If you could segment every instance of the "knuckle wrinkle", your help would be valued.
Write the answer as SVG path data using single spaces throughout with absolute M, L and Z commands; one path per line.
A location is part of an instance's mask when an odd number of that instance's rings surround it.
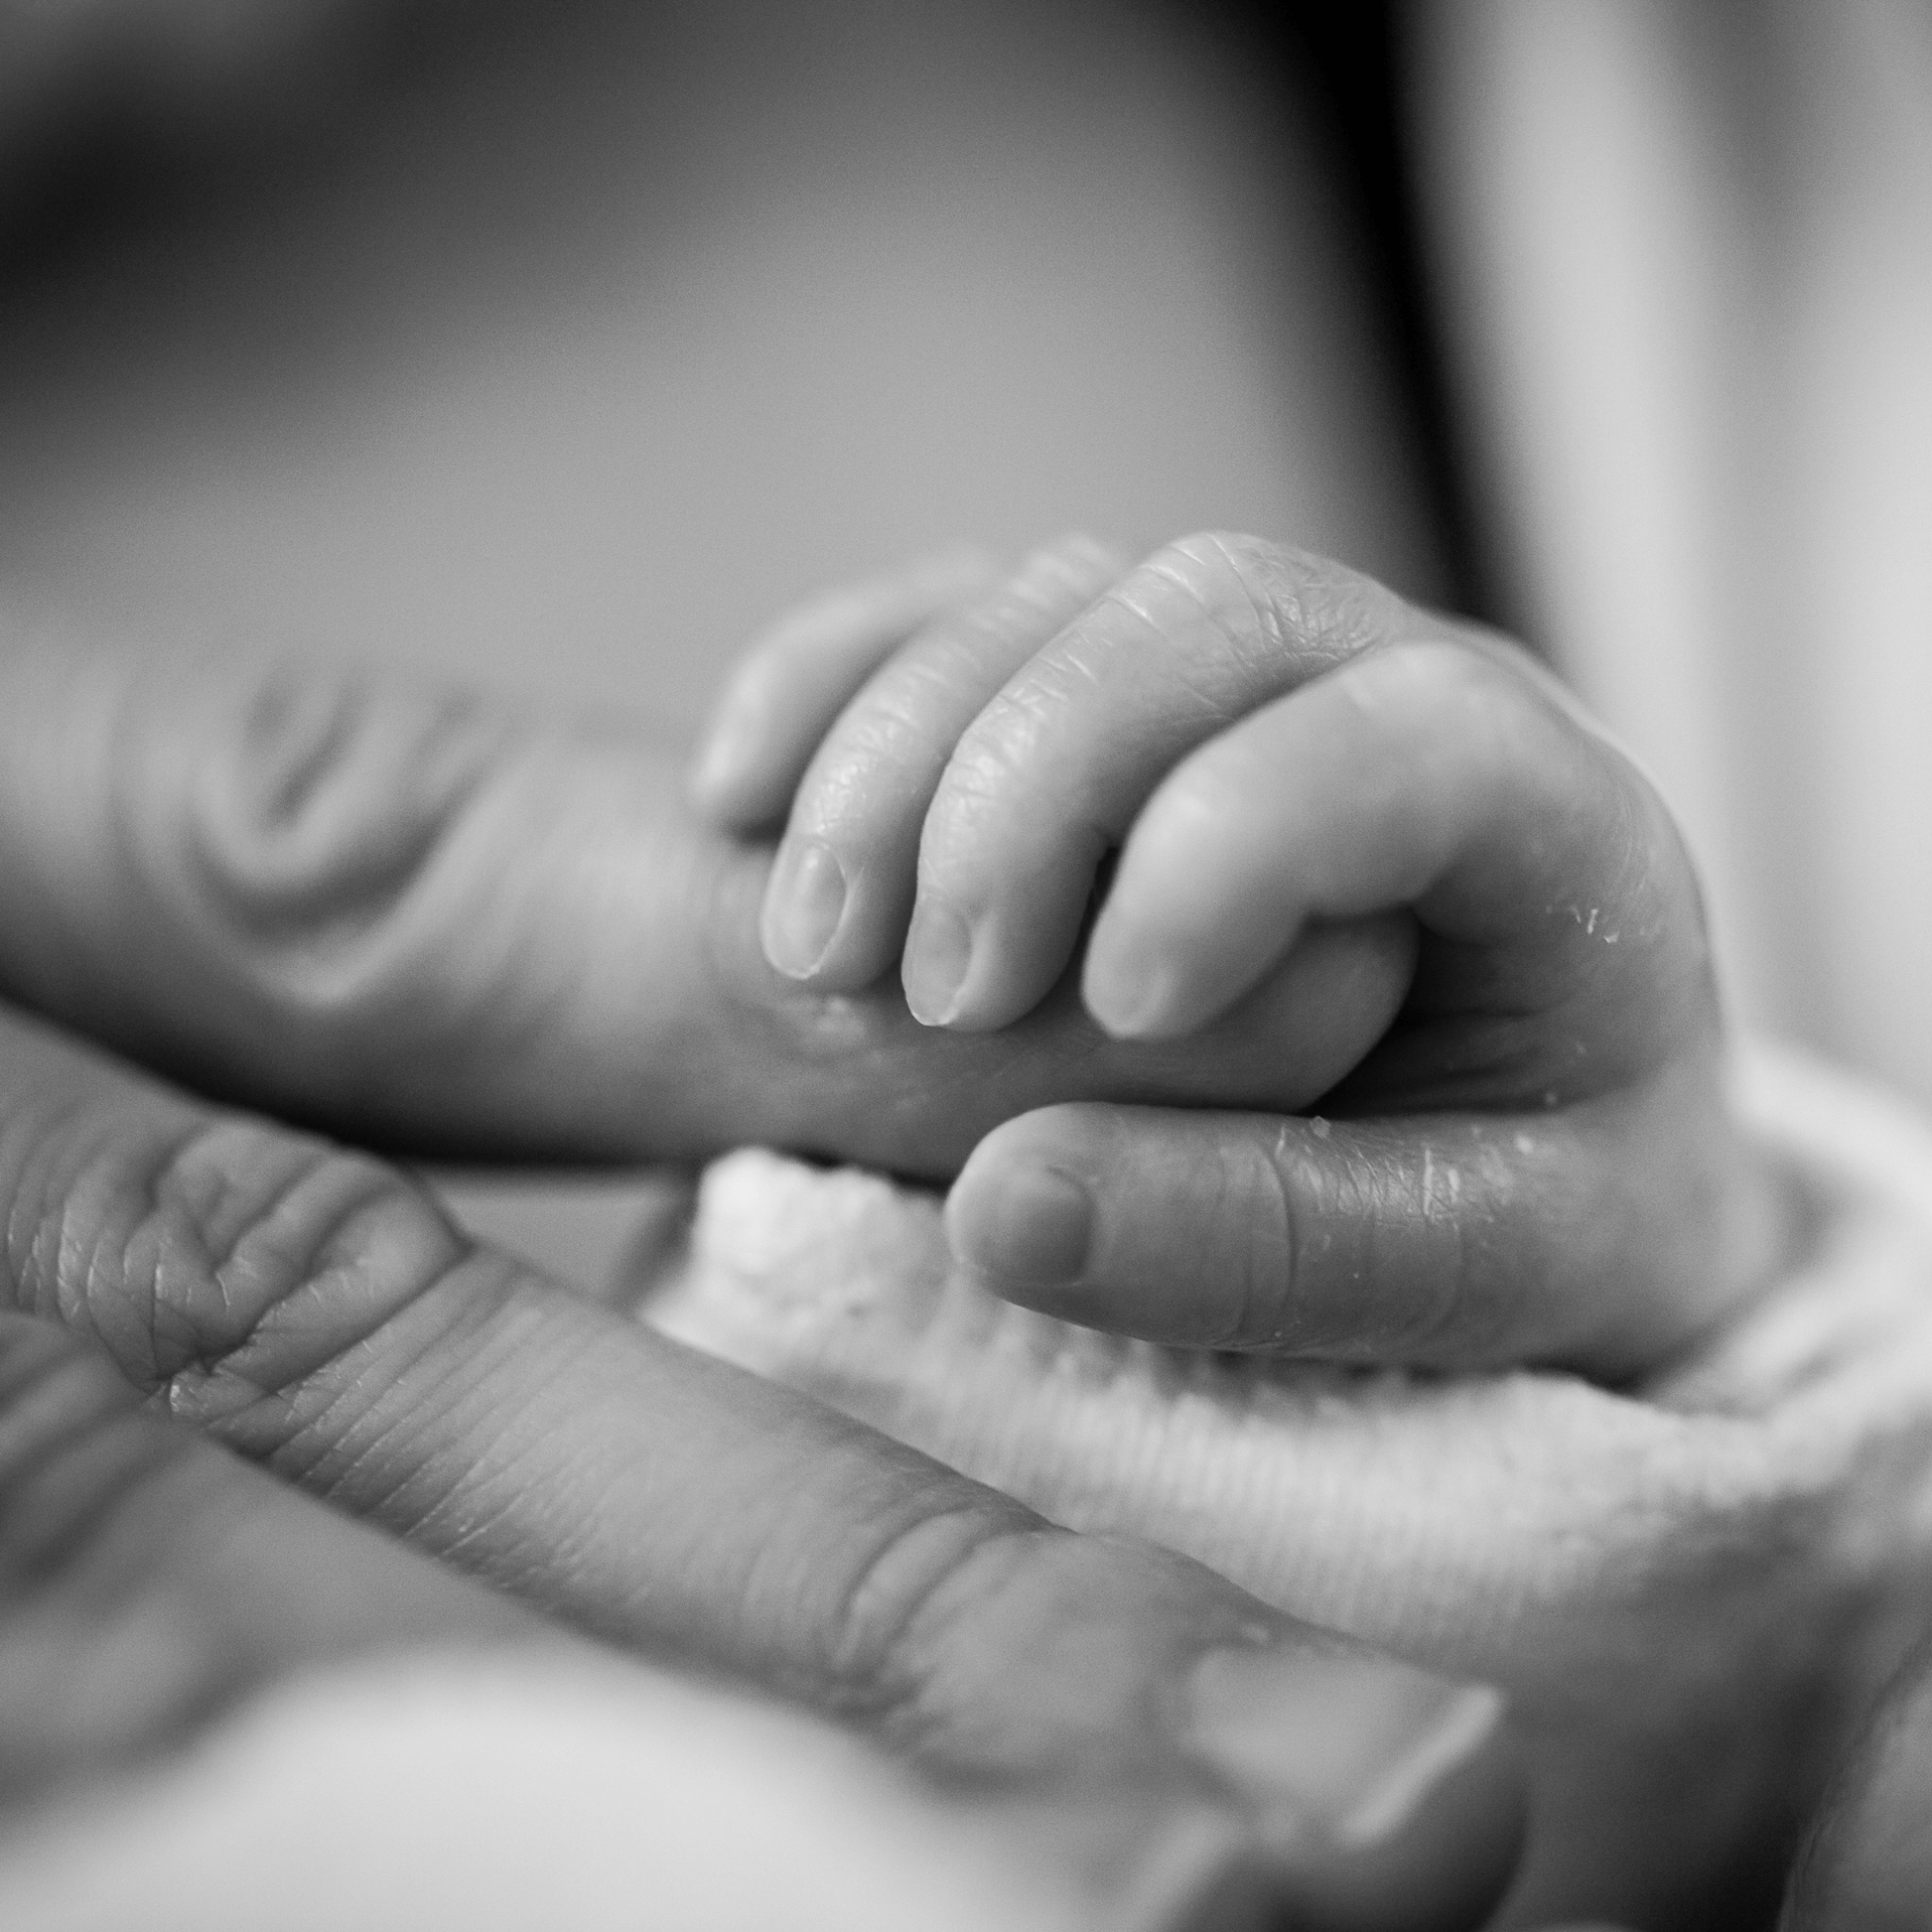
M 173 1113 L 130 1134 L 125 1118 L 76 1117 L 63 1126 L 45 1162 L 33 1206 L 38 1232 L 18 1272 L 23 1302 L 101 1343 L 127 1383 L 198 1413 L 291 1388 L 360 1349 L 389 1320 L 457 1269 L 471 1250 L 426 1194 L 377 1161 L 241 1117 L 183 1120 Z
M 222 951 L 267 974 L 284 997 L 333 985 L 368 959 L 496 761 L 507 735 L 503 723 L 472 699 L 377 693 L 353 679 L 272 671 L 225 706 L 200 767 L 181 773 L 175 852 L 162 857 Z
M 940 1499 L 892 1531 L 865 1559 L 842 1593 L 834 1618 L 829 1660 L 831 1682 L 854 1688 L 850 1694 L 870 1718 L 900 1730 L 918 1728 L 924 1690 L 957 1629 L 976 1616 L 990 1593 L 997 1593 L 1012 1566 L 1001 1557 L 1016 1555 L 1038 1533 L 1038 1523 L 1017 1505 L 1005 1510 L 991 1499 Z

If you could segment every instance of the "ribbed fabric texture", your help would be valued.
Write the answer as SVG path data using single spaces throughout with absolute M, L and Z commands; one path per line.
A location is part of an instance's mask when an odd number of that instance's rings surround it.
M 1635 1873 L 1661 1912 L 1744 1873 L 1825 1748 L 1891 1661 L 1908 1604 L 1932 1575 L 1932 1138 L 1907 1111 L 1794 1057 L 1758 1052 L 1736 1069 L 1738 1109 L 1812 1202 L 1813 1230 L 1800 1264 L 1746 1317 L 1646 1388 L 1615 1394 L 1563 1374 L 1524 1372 L 1450 1379 L 1183 1355 L 1091 1333 L 997 1303 L 950 1273 L 936 1198 L 855 1172 L 823 1173 L 754 1150 L 720 1161 L 706 1176 L 687 1260 L 646 1312 L 664 1330 L 804 1390 L 1075 1528 L 1132 1533 L 1195 1556 L 1275 1606 L 1509 1691 L 1550 1798 L 1543 1859 L 1565 1908 L 1607 1903 L 1603 1885 Z

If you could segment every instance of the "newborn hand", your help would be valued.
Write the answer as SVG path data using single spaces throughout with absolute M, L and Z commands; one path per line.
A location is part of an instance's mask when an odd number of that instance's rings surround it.
M 1130 570 L 1092 544 L 1044 552 L 975 610 L 838 672 L 778 644 L 745 666 L 696 788 L 714 816 L 745 829 L 790 806 L 762 922 L 772 963 L 827 993 L 864 988 L 897 959 L 911 1011 L 953 1034 L 1004 1028 L 1032 1010 L 1069 967 L 1108 855 L 1120 853 L 1079 967 L 1087 1010 L 1115 1037 L 1169 1040 L 1243 1025 L 1290 973 L 1331 990 L 1320 1025 L 1339 1029 L 1348 1069 L 1312 1116 L 1163 1110 L 1089 1102 L 1043 1107 L 989 1134 L 955 1185 L 949 1217 L 956 1250 L 999 1293 L 1073 1320 L 1185 1344 L 1445 1364 L 1551 1359 L 1617 1376 L 1656 1362 L 1734 1304 L 1763 1267 L 1771 1210 L 1721 1101 L 1719 1021 L 1695 878 L 1668 814 L 1645 780 L 1533 662 L 1501 639 L 1428 616 L 1352 573 L 1250 538 L 1195 537 Z M 1380 987 L 1337 1001 L 1319 951 L 1349 936 L 1414 958 L 1398 1014 Z
M 771 854 L 697 822 L 682 802 L 678 764 L 634 729 L 546 718 L 469 693 L 400 689 L 302 665 L 104 654 L 58 635 L 15 639 L 0 620 L 0 992 L 200 1088 L 418 1156 L 693 1161 L 753 1141 L 949 1179 L 988 1129 L 1052 1099 L 1301 1106 L 1357 1059 L 1401 994 L 1408 952 L 1400 931 L 1342 932 L 1307 948 L 1239 1024 L 1177 1042 L 1111 1042 L 1072 999 L 1046 1003 L 1014 1030 L 984 1037 L 931 1032 L 913 1022 L 895 984 L 856 998 L 828 997 L 770 968 L 757 935 Z M 786 628 L 791 643 L 890 648 L 959 595 L 959 570 L 940 568 Z

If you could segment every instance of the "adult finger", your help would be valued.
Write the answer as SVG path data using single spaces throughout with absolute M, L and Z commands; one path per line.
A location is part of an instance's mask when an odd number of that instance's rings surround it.
M 528 1642 L 545 1627 L 517 1604 L 285 1486 L 149 1409 L 101 1354 L 54 1322 L 0 1312 L 0 1802 L 33 1799 L 72 1775 L 125 1766 L 165 1746 L 272 1680 L 353 1654 L 431 1644 Z
M 152 1404 L 306 1489 L 552 1615 L 617 1644 L 745 1676 L 846 1718 L 954 1775 L 1161 1796 L 1266 1819 L 1284 1876 L 1311 1899 L 1434 1890 L 1464 1902 L 1499 1885 L 1514 1855 L 1516 1784 L 1492 1700 L 1303 1631 L 1182 1559 L 1056 1531 L 1015 1503 L 789 1392 L 682 1348 L 460 1236 L 422 1190 L 379 1163 L 137 1080 L 46 1028 L 0 1024 L 0 1223 L 13 1308 L 93 1340 Z M 1193 1682 L 1207 1658 L 1265 1656 L 1284 1686 L 1279 1749 L 1265 1789 Z
M 889 659 L 851 700 L 817 749 L 799 786 L 766 896 L 761 928 L 765 951 L 774 966 L 825 991 L 854 991 L 875 981 L 899 955 L 912 905 L 920 832 L 928 805 L 959 736 L 1003 684 L 1127 567 L 1124 555 L 1084 537 L 1070 537 L 1037 551 L 1004 585 L 937 621 Z
M 930 1024 L 978 1030 L 1004 1026 L 1037 1002 L 1069 959 L 1103 855 L 1119 843 L 1156 784 L 1185 754 L 1263 704 L 1373 645 L 1440 632 L 1442 627 L 1375 584 L 1332 564 L 1248 538 L 1200 535 L 1168 546 L 1131 571 L 1011 678 L 962 736 L 933 798 L 920 845 L 917 899 L 902 971 L 912 1012 Z
M 1770 1212 L 1718 1119 L 1709 1063 L 1685 1061 L 1616 1093 L 1552 1112 L 1448 1113 L 1337 1120 L 1082 1105 L 1048 1107 L 999 1128 L 971 1156 L 948 1200 L 948 1229 L 956 1254 L 993 1293 L 1069 1320 L 1169 1343 L 1332 1359 L 1463 1368 L 1541 1360 L 1615 1378 L 1655 1360 L 1659 1347 L 1722 1313 L 1735 1297 L 1739 1257 L 1767 1250 L 1767 1228 L 1738 1217 Z
M 1640 1002 L 1652 1024 L 1638 1033 L 1675 1043 L 1683 1030 L 1658 1008 L 1662 988 L 1702 986 L 1703 937 L 1666 914 L 1696 892 L 1683 851 L 1635 770 L 1521 676 L 1462 644 L 1435 640 L 1382 647 L 1265 706 L 1192 754 L 1162 781 L 1134 824 L 1085 954 L 1086 1004 L 1117 1036 L 1174 1036 L 1192 1031 L 1258 982 L 1312 920 L 1347 918 L 1410 903 L 1428 931 L 1458 947 L 1509 947 L 1521 956 L 1512 1004 L 1541 1011 L 1587 982 L 1599 1034 Z M 1597 1054 L 1587 1070 L 1599 1082 L 1624 1076 Z
M 691 1159 L 757 1139 L 934 1175 L 951 1173 L 988 1127 L 1046 1098 L 1096 1096 L 1296 1107 L 1325 1088 L 1376 1039 L 1406 986 L 1413 944 L 1394 924 L 1349 929 L 1297 969 L 1301 1011 L 1264 993 L 1221 1033 L 1176 1048 L 1109 1044 L 1069 993 L 1009 1036 L 977 1041 L 933 1035 L 912 1021 L 895 986 L 833 998 L 771 969 L 758 935 L 770 855 L 703 828 L 683 810 L 673 765 L 621 734 L 542 725 L 476 698 L 222 659 L 167 663 L 68 649 L 57 634 L 0 655 L 0 990 L 203 1090 L 422 1156 Z
M 841 709 L 878 664 L 945 611 L 991 586 L 997 567 L 987 554 L 962 544 L 879 577 L 821 596 L 782 617 L 753 639 L 733 671 L 699 746 L 689 782 L 692 801 L 711 822 L 730 831 L 751 832 L 781 824 L 812 754 Z
M 0 1313 L 0 1806 L 36 1804 L 80 1775 L 117 1774 L 183 1744 L 242 1701 L 287 1678 L 374 1652 L 471 1647 L 572 1650 L 561 1633 L 502 1596 L 276 1481 L 145 1406 L 103 1354 L 49 1321 Z M 1424 1795 L 1411 1829 L 1321 1856 L 1309 1840 L 1293 1780 L 1249 1779 L 1257 1801 L 1295 1810 L 1289 1842 L 1274 1848 L 1240 1807 L 1217 1802 L 1212 1780 L 1166 1795 L 1147 1764 L 1119 1766 L 1112 1800 L 1080 1771 L 1100 1740 L 1074 1708 L 1066 1735 L 1043 1723 L 1026 1739 L 976 1738 L 967 1763 L 939 1753 L 942 1768 L 1014 1786 L 1010 1856 L 1038 1855 L 1041 1882 L 1071 1863 L 1083 1894 L 1115 1903 L 1158 1932 L 1224 1932 L 1230 1898 L 1273 1910 L 1285 1899 L 1343 1900 L 1368 1883 L 1382 1923 L 1403 1910 L 1406 1887 L 1435 1892 L 1418 1924 L 1468 1924 L 1507 1862 L 1508 1810 L 1489 1818 L 1474 1786 Z M 1147 1657 L 1149 1633 L 1195 1613 L 1185 1577 L 1102 1559 L 1058 1579 L 1067 1597 L 1125 1584 L 1104 1630 L 1093 1628 L 1092 1606 L 1046 1596 L 1009 1612 L 1015 1626 L 1035 1616 L 1122 1639 Z M 1371 1659 L 1337 1657 L 1314 1671 L 1313 1697 L 1356 1694 L 1325 1750 L 1358 1775 L 1406 1713 Z M 1479 1859 L 1449 1855 L 1445 1839 L 1476 1827 L 1506 1834 Z M 1206 1766 L 1229 1690 L 1216 1684 L 1201 1703 Z M 1000 1824 L 983 1791 L 965 1815 L 982 1829 Z M 1035 1633 L 1017 1626 L 984 1634 L 988 1651 Z M 1235 1668 L 1264 1662 L 1263 1646 L 1247 1631 Z M 1371 1773 L 1356 1807 L 1384 1801 Z M 1463 1905 L 1443 1890 L 1461 1880 Z
M 677 1695 L 649 1675 L 632 1676 L 501 1595 L 281 1483 L 146 1407 L 103 1355 L 50 1321 L 0 1313 L 0 1813 L 33 1810 L 39 1836 L 51 1829 L 50 1800 L 85 1779 L 128 1780 L 275 1685 L 372 1654 L 435 1651 L 434 1664 L 386 1665 L 373 1690 L 415 1699 L 413 1724 L 435 1721 L 423 1692 L 457 1673 L 454 1692 L 515 1708 L 519 1691 L 557 1719 L 557 1743 L 628 1742 L 632 1776 L 653 1776 L 650 1751 L 706 1754 L 748 1722 L 730 1699 L 692 1689 Z M 890 1812 L 825 1741 L 816 1774 L 836 1787 L 823 1822 L 863 1853 L 868 1832 L 897 1830 L 955 1866 L 977 1841 L 1002 1848 L 1014 1876 L 1007 1908 L 1065 1931 L 1129 1922 L 1150 1932 L 1227 1932 L 1229 1900 L 1252 1900 L 1254 1912 L 1371 1878 L 1391 1894 L 1370 1901 L 1385 1916 L 1401 1907 L 1402 1886 L 1481 1872 L 1481 1861 L 1444 1859 L 1430 1838 L 1484 1823 L 1480 1810 L 1442 1792 L 1376 1858 L 1276 1860 L 1253 1820 L 1212 1792 L 1058 1785 L 1036 1774 L 1013 1787 L 1012 1765 L 987 1751 L 983 1768 L 1010 1796 L 905 1788 Z M 445 1856 L 470 1804 L 520 1794 L 504 1761 L 466 1782 L 462 1801 L 416 1820 L 417 1858 Z M 130 1889 L 101 1883 L 101 1866 L 138 1858 L 141 1835 L 95 1801 L 80 1817 L 94 1857 L 83 1895 Z M 1362 1708 L 1332 1747 L 1358 1765 L 1394 1708 L 1372 1667 L 1361 1672 Z M 769 1760 L 748 1757 L 735 1768 L 741 1803 L 801 1802 Z M 569 1725 L 569 1712 L 591 1697 L 651 1726 L 632 1739 Z M 301 1742 L 256 1769 L 285 1804 L 327 1769 L 304 1770 Z M 345 1822 L 324 1810 L 296 1835 L 309 1856 Z M 789 1737 L 771 1715 L 761 1745 L 797 1755 L 811 1739 L 796 1724 Z M 155 1773 L 174 1832 L 184 1824 L 180 1787 Z M 1421 1924 L 1472 1920 L 1439 1895 Z M 793 1854 L 791 1882 L 827 1884 L 826 1873 Z M 529 1713 L 504 1740 L 505 1754 L 531 1744 Z M 914 1854 L 901 1877 L 917 1885 L 938 1880 Z M 29 1898 L 37 1893 L 19 1869 L 20 1840 L 9 1874 Z M 203 1897 L 195 1922 L 228 1922 Z M 1131 1635 L 1137 1606 L 1129 1600 L 1114 1615 Z M 353 1701 L 355 1677 L 336 1677 L 336 1696 Z M 815 1891 L 806 1901 L 825 1919 L 832 1900 Z M 325 1725 L 314 1748 L 341 1753 Z

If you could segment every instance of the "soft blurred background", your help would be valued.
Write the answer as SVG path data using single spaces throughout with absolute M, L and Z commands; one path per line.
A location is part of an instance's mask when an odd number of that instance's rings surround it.
M 1932 795 L 1932 11 L 1912 0 L 1497 0 L 1341 8 L 1023 0 L 0 0 L 0 598 L 137 647 L 204 636 L 482 680 L 540 702 L 622 714 L 685 740 L 746 632 L 804 592 L 963 534 L 1011 550 L 1072 525 L 1142 541 L 1226 524 L 1335 552 L 1409 592 L 1509 623 L 1555 659 L 1655 770 L 1695 834 L 1738 1012 L 1932 1097 L 1932 900 L 1924 862 Z
M 213 632 L 481 676 L 554 700 L 622 705 L 686 733 L 747 630 L 804 592 L 961 534 L 1012 549 L 1075 525 L 1152 540 L 1208 522 L 1292 533 L 1429 593 L 1445 581 L 1378 328 L 1297 75 L 1274 31 L 1233 11 L 1143 4 L 720 0 L 376 7 L 183 7 L 205 49 L 174 54 L 175 109 L 124 82 L 90 117 L 108 138 L 52 158 L 14 232 L 1 314 L 0 582 L 145 639 Z M 67 9 L 139 21 L 152 48 L 159 6 Z

